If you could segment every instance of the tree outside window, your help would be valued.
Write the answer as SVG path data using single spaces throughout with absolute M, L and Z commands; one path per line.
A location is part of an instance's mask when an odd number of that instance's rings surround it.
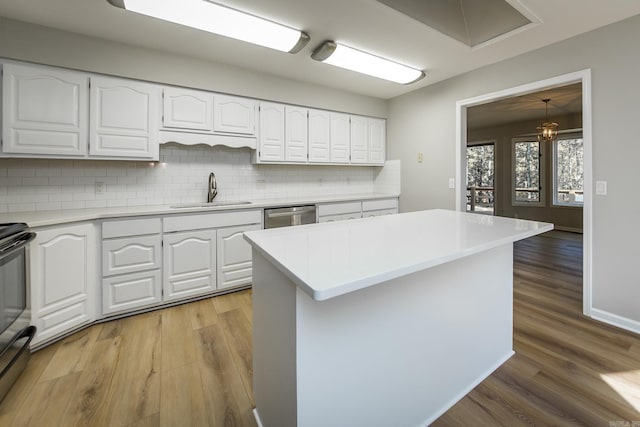
M 583 161 L 584 156 L 583 149 L 583 138 L 571 138 L 569 139 L 559 139 L 554 142 L 554 205 L 583 206 L 583 201 L 584 180 Z
M 513 172 L 514 184 L 513 201 L 514 205 L 543 205 L 541 160 L 541 154 L 540 145 L 537 140 L 514 140 L 513 147 Z

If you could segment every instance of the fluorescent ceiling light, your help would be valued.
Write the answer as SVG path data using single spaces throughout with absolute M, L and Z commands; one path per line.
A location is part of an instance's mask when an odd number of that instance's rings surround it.
M 108 0 L 112 5 L 134 12 L 235 39 L 286 52 L 295 53 L 302 49 L 309 40 L 308 35 L 301 31 L 243 12 L 205 0 Z
M 314 51 L 311 57 L 316 60 L 361 73 L 403 84 L 409 84 L 421 79 L 425 76 L 424 72 L 353 48 L 331 41 L 326 41 Z

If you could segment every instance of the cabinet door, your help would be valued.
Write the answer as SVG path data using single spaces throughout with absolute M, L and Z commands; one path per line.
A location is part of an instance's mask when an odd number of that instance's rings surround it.
M 136 159 L 140 158 L 154 160 L 158 160 L 157 116 L 159 97 L 159 87 L 154 85 L 122 79 L 92 77 L 90 94 L 91 102 L 90 141 L 90 155 Z
M 351 163 L 368 163 L 368 152 L 367 117 L 351 116 L 350 130 L 351 142 L 350 148 L 351 158 Z
M 367 118 L 368 130 L 368 159 L 369 163 L 383 165 L 385 161 L 386 141 L 386 123 L 385 119 Z
M 163 257 L 163 288 L 164 292 L 163 299 L 167 301 L 200 295 L 216 290 L 216 230 L 199 230 L 187 232 L 164 234 Z
M 286 161 L 307 163 L 308 142 L 307 109 L 293 106 L 285 106 L 285 122 L 286 126 L 285 135 L 285 157 Z
M 332 163 L 349 163 L 350 145 L 350 138 L 349 115 L 338 113 L 330 113 L 330 157 Z
M 260 103 L 260 121 L 259 144 L 259 157 L 260 161 L 284 161 L 284 148 L 285 126 L 284 106 L 279 104 L 269 103 Z
M 222 289 L 236 286 L 252 284 L 252 250 L 250 245 L 243 237 L 243 232 L 262 229 L 260 224 L 251 225 L 227 228 L 217 230 L 217 239 L 218 281 L 218 289 Z
M 256 102 L 251 99 L 216 94 L 214 97 L 214 132 L 232 133 L 248 135 L 255 135 L 255 114 Z
M 208 131 L 213 131 L 213 94 L 205 92 L 178 88 L 164 88 L 163 93 L 163 127 L 168 128 L 188 129 Z
M 127 311 L 156 304 L 162 302 L 161 274 L 159 269 L 137 273 L 116 276 L 103 279 L 102 296 L 102 312 L 104 315 Z
M 308 119 L 308 136 L 309 158 L 309 163 L 327 163 L 331 161 L 330 154 L 330 113 L 326 111 L 316 110 L 309 110 Z
M 81 73 L 44 68 L 9 64 L 4 64 L 2 77 L 3 97 L 2 105 L 3 117 L 3 152 L 10 153 L 53 155 L 84 157 L 87 151 L 88 131 L 88 76 Z
M 160 235 L 153 235 L 151 236 L 141 236 L 104 240 L 102 244 L 102 273 L 104 277 L 118 274 L 122 274 L 160 268 L 161 239 Z
M 342 214 L 330 215 L 319 217 L 318 222 L 321 223 L 339 221 L 345 220 L 358 219 L 362 217 L 360 213 L 348 213 L 346 214 Z
M 36 231 L 37 236 L 30 249 L 31 296 L 32 322 L 38 329 L 34 344 L 41 342 L 70 331 L 77 327 L 94 320 L 96 303 L 94 290 L 96 283 L 95 260 L 96 256 L 94 224 L 81 224 Z

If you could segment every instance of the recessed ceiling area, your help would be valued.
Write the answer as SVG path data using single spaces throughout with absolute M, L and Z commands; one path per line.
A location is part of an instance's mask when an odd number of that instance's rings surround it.
M 495 38 L 532 23 L 533 22 L 504 0 L 377 0 L 380 2 L 471 47 L 479 45 Z
M 545 105 L 542 99 L 550 99 L 549 106 L 549 119 L 553 122 L 555 117 L 578 113 L 582 112 L 582 83 L 577 83 L 569 85 L 545 90 L 520 96 L 507 98 L 502 100 L 471 107 L 467 109 L 467 128 L 470 130 L 532 120 L 543 120 L 545 116 Z
M 285 53 L 129 12 L 113 6 L 106 0 L 0 0 L 0 17 L 67 31 L 72 38 L 78 34 L 172 54 L 166 59 L 177 62 L 183 56 L 218 63 L 294 81 L 382 99 L 389 99 L 435 83 L 548 45 L 635 15 L 640 14 L 640 1 L 624 0 L 507 0 L 509 4 L 528 17 L 535 17 L 538 24 L 525 26 L 526 30 L 515 30 L 473 48 L 439 31 L 376 0 L 215 0 L 226 5 L 306 32 L 311 39 L 307 46 L 296 54 Z M 332 40 L 426 72 L 426 78 L 407 86 L 364 75 L 312 60 L 311 52 L 326 40 Z M 3 36 L 0 44 L 24 45 L 26 40 L 14 40 Z M 478 0 L 469 0 L 469 3 L 486 3 Z M 42 45 L 47 45 L 48 40 L 42 40 Z

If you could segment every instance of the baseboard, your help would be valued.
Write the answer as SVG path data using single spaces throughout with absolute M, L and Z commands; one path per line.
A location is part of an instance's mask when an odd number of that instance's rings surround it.
M 423 425 L 430 425 L 463 398 L 469 393 L 478 385 L 492 374 L 496 370 L 511 358 L 516 352 L 511 351 L 486 371 L 467 387 L 460 392 L 457 396 L 453 398 L 439 410 L 425 421 Z
M 606 323 L 613 326 L 633 332 L 640 335 L 640 322 L 635 320 L 630 319 L 602 310 L 591 308 L 591 317 L 596 320 Z
M 263 427 L 263 425 L 260 418 L 258 413 L 257 408 L 253 408 L 253 414 L 258 427 Z
M 583 234 L 583 229 L 581 228 L 567 227 L 563 226 L 559 226 L 555 225 L 554 228 L 554 230 L 570 232 Z

